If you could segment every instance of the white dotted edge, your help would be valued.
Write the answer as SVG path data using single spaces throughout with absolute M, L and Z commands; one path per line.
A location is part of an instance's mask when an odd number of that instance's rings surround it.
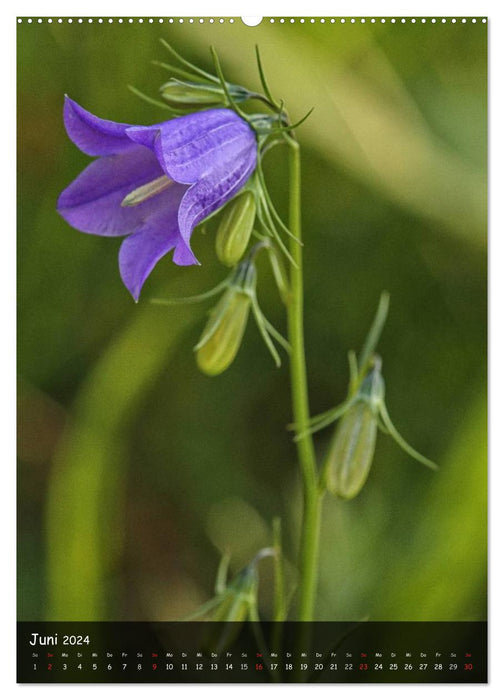
M 70 24 L 74 23 L 81 24 L 85 23 L 110 24 L 116 23 L 121 24 L 142 24 L 165 23 L 172 24 L 177 22 L 181 24 L 185 23 L 192 24 L 197 23 L 222 24 L 226 23 L 233 24 L 241 18 L 168 18 L 158 17 L 136 18 L 100 17 L 78 18 L 73 17 L 55 18 L 44 17 L 38 18 L 17 17 L 17 23 L 38 24 L 46 23 L 51 24 Z M 302 18 L 298 17 L 292 18 L 273 17 L 263 19 L 271 24 L 278 23 L 282 24 L 307 23 L 333 24 L 337 23 L 344 24 L 348 23 L 353 24 L 359 23 L 384 24 L 388 22 L 392 24 L 420 23 L 425 24 L 429 22 L 433 24 L 440 23 L 445 24 L 449 23 L 474 24 L 479 22 L 486 24 L 488 18 L 464 18 L 460 17 L 452 18 L 433 17 L 429 18 L 414 17 L 360 18 L 356 17 L 340 18 L 328 18 L 324 17 L 310 18 Z

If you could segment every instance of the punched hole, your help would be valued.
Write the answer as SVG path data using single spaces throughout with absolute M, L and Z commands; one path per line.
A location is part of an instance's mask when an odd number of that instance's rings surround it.
M 254 16 L 248 16 L 246 17 L 241 17 L 241 21 L 247 26 L 252 27 L 258 26 L 261 22 L 263 18 L 259 16 L 260 17 Z

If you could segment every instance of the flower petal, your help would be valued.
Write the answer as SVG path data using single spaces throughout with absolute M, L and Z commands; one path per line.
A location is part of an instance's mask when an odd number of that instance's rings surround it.
M 256 153 L 256 142 L 254 133 L 247 123 L 230 109 L 212 109 L 173 119 L 163 124 L 150 127 L 130 127 L 126 133 L 131 139 L 154 150 L 166 174 L 175 181 L 186 184 L 193 184 L 213 170 L 220 169 L 245 151 Z
M 175 248 L 173 259 L 179 265 L 199 264 L 197 260 L 181 237 L 179 232 L 177 212 L 180 201 L 180 196 L 175 196 L 173 191 L 168 193 L 172 201 L 165 201 L 163 208 L 154 214 L 132 235 L 127 237 L 121 246 L 119 256 L 119 263 L 122 280 L 137 302 L 142 287 L 146 279 L 158 261 L 171 250 Z
M 124 197 L 135 189 L 161 176 L 163 172 L 154 154 L 148 149 L 138 146 L 121 154 L 100 158 L 89 165 L 60 195 L 57 207 L 59 212 L 69 224 L 83 232 L 107 236 L 127 235 L 132 232 L 167 201 L 166 194 L 175 192 L 179 202 L 186 188 L 174 183 L 166 193 L 161 193 L 135 206 L 121 206 Z
M 181 235 L 188 245 L 193 230 L 196 225 L 212 213 L 221 207 L 241 189 L 252 173 L 256 165 L 256 152 L 245 149 L 242 153 L 237 153 L 236 158 L 214 169 L 209 175 L 190 187 L 184 195 L 179 208 L 178 220 Z
M 193 113 L 183 116 L 174 118 L 163 123 L 150 126 L 131 126 L 127 133 L 128 137 L 136 142 L 149 147 L 153 148 L 151 130 L 154 135 L 163 128 L 168 128 L 172 148 L 178 148 L 188 144 L 200 136 L 202 132 L 236 120 L 243 121 L 232 110 L 223 108 L 221 109 L 211 109 Z
M 64 121 L 67 133 L 70 138 L 80 150 L 89 155 L 96 156 L 117 154 L 132 148 L 131 140 L 126 135 L 126 130 L 132 126 L 98 118 L 83 108 L 65 95 L 64 114 Z

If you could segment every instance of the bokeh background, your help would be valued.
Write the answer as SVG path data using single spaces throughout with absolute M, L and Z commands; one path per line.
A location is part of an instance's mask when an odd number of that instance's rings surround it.
M 20 620 L 168 620 L 182 617 L 211 596 L 220 555 L 229 549 L 234 572 L 271 541 L 271 519 L 281 515 L 290 581 L 294 582 L 300 515 L 300 489 L 294 445 L 284 427 L 291 421 L 287 362 L 277 371 L 251 322 L 236 361 L 222 377 L 210 379 L 197 372 L 192 349 L 200 334 L 208 307 L 158 307 L 148 302 L 154 296 L 195 294 L 214 286 L 227 272 L 215 261 L 212 225 L 193 234 L 194 250 L 203 264 L 198 268 L 178 268 L 166 257 L 150 277 L 136 306 L 120 281 L 117 265 L 119 241 L 84 235 L 70 228 L 55 212 L 57 195 L 90 161 L 67 139 L 61 120 L 65 92 L 95 114 L 118 121 L 150 125 L 167 116 L 127 91 L 130 84 L 155 97 L 169 75 L 150 61 L 169 59 L 158 39 L 165 38 L 189 58 L 210 69 L 209 44 L 215 44 L 230 81 L 258 88 L 253 45 L 258 43 L 274 94 L 284 99 L 294 120 L 316 107 L 297 135 L 302 143 L 306 294 L 306 339 L 312 413 L 324 411 L 344 399 L 348 378 L 346 352 L 362 344 L 383 288 L 391 293 L 391 313 L 380 344 L 390 414 L 401 432 L 419 450 L 441 464 L 436 475 L 413 461 L 386 436 L 379 435 L 373 469 L 364 491 L 352 502 L 324 501 L 318 620 L 485 620 L 486 616 L 486 25 L 482 23 L 391 24 L 268 22 L 251 29 L 241 23 L 97 22 L 18 25 L 18 298 L 19 446 L 18 509 L 18 615 Z M 264 161 L 271 194 L 285 212 L 287 181 L 284 153 L 279 149 Z M 284 330 L 284 315 L 266 267 L 259 268 L 259 298 L 267 317 Z M 271 562 L 261 561 L 260 610 L 266 619 L 271 611 Z M 333 431 L 317 434 L 316 448 L 322 456 Z

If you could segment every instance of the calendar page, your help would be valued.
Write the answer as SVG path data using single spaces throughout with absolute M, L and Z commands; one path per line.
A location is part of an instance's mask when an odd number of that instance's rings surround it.
M 487 683 L 486 249 L 487 233 L 487 18 L 478 16 L 306 17 L 21 17 L 17 18 L 18 464 L 17 679 L 27 683 Z

